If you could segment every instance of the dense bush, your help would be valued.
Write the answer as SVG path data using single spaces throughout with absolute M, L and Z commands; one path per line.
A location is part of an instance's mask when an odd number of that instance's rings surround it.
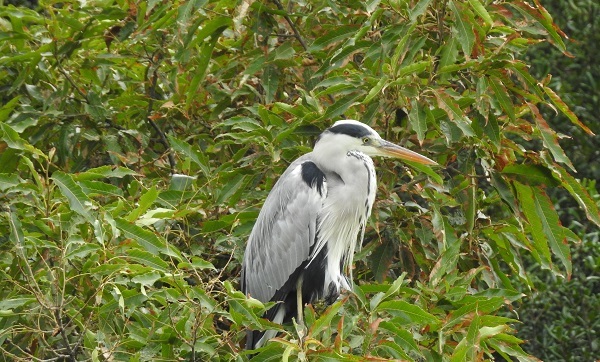
M 245 328 L 282 330 L 282 336 L 264 348 L 254 360 L 358 360 L 371 359 L 437 360 L 534 359 L 523 351 L 513 329 L 514 319 L 502 316 L 521 295 L 514 283 L 534 286 L 521 257 L 531 253 L 535 263 L 557 275 L 570 276 L 572 267 L 569 244 L 578 237 L 561 225 L 546 187 L 564 187 L 594 224 L 600 224 L 597 205 L 583 186 L 565 170 L 572 166 L 539 109 L 544 104 L 554 106 L 586 134 L 590 132 L 545 81 L 532 77 L 519 57 L 534 44 L 550 39 L 559 50 L 566 51 L 561 34 L 539 2 L 456 0 L 313 2 L 208 1 L 142 2 L 100 0 L 43 2 L 36 11 L 12 6 L 0 7 L 0 202 L 0 346 L 5 360 L 245 360 L 241 345 Z M 308 334 L 301 339 L 294 326 L 279 327 L 259 318 L 267 307 L 235 290 L 246 238 L 268 190 L 290 161 L 309 149 L 316 133 L 341 117 L 359 119 L 376 127 L 386 138 L 416 149 L 439 161 L 443 169 L 380 161 L 378 201 L 354 270 L 356 289 L 329 307 L 316 306 L 305 309 Z

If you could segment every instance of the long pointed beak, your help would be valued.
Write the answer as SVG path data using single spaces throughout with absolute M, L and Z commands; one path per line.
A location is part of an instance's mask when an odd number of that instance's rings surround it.
M 378 140 L 380 144 L 375 147 L 380 151 L 381 156 L 398 158 L 404 160 L 418 163 L 428 165 L 437 165 L 437 162 L 415 152 L 385 140 Z

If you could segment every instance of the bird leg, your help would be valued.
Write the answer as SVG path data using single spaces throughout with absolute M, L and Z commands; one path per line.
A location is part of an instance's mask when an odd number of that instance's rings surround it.
M 298 323 L 302 325 L 304 325 L 303 320 L 303 313 L 302 292 L 302 288 L 303 278 L 302 273 L 298 278 L 296 286 L 297 292 L 297 315 Z
M 300 345 L 304 347 L 304 343 L 306 334 L 306 327 L 303 320 L 303 312 L 302 289 L 303 277 L 304 276 L 300 275 L 297 281 L 296 286 L 297 290 L 296 294 L 297 302 L 297 323 L 294 323 L 296 330 L 300 340 Z

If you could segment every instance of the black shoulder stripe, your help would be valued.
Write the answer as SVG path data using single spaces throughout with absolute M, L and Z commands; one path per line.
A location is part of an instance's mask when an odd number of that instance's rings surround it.
M 323 187 L 325 180 L 325 174 L 319 169 L 315 163 L 311 161 L 303 162 L 301 166 L 302 167 L 301 172 L 303 181 L 310 187 L 312 188 L 316 186 L 316 188 L 320 195 L 323 196 Z

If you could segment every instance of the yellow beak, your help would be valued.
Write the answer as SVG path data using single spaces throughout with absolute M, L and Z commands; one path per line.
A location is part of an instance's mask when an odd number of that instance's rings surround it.
M 392 157 L 412 162 L 428 165 L 437 165 L 437 162 L 430 159 L 415 152 L 387 141 L 383 140 L 378 140 L 380 144 L 375 147 L 380 151 L 380 155 L 386 157 Z

